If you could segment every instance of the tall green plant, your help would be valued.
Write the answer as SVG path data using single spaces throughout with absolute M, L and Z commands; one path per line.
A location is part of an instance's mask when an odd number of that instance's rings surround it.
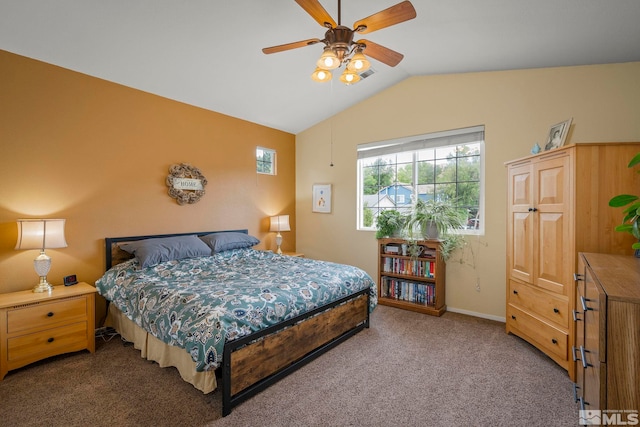
M 621 225 L 615 227 L 615 231 L 628 233 L 635 237 L 637 241 L 631 247 L 636 250 L 640 250 L 640 197 L 635 195 L 621 194 L 610 199 L 609 206 L 617 208 L 627 207 L 623 211 L 623 220 Z M 630 168 L 640 164 L 640 153 L 637 153 L 631 160 L 627 166 Z

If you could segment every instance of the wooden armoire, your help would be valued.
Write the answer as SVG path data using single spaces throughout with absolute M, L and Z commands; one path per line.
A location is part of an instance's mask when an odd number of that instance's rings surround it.
M 577 143 L 507 162 L 508 180 L 506 303 L 506 332 L 519 336 L 535 346 L 568 371 L 570 378 L 575 381 L 576 366 L 571 350 L 575 342 L 575 328 L 572 316 L 575 308 L 575 288 L 574 275 L 578 270 L 578 252 L 594 252 L 631 255 L 634 238 L 628 234 L 613 231 L 623 218 L 622 209 L 608 207 L 608 201 L 617 194 L 640 194 L 640 174 L 627 166 L 632 157 L 640 151 L 640 143 Z

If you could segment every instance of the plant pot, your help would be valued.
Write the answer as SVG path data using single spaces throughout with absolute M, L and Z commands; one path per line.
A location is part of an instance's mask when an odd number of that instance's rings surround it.
M 438 239 L 439 237 L 439 231 L 434 221 L 429 221 L 427 224 L 426 229 L 422 230 L 423 237 L 424 237 L 428 239 Z

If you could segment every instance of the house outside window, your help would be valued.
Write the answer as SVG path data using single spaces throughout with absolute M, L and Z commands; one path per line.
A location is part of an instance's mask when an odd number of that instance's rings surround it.
M 473 127 L 427 134 L 406 138 L 358 145 L 358 230 L 376 230 L 376 218 L 382 210 L 394 209 L 407 214 L 417 199 L 451 201 L 467 216 L 466 229 L 463 233 L 470 234 L 482 234 L 484 230 L 483 216 L 484 210 L 484 126 Z
M 257 173 L 263 174 L 276 175 L 276 151 L 272 149 L 262 148 L 264 147 L 257 147 L 256 149 Z

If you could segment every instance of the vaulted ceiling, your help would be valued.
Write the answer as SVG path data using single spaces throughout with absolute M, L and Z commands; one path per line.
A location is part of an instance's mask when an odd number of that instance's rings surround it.
M 411 76 L 640 61 L 640 0 L 411 0 L 417 12 L 415 19 L 355 38 L 364 38 L 404 54 L 404 59 L 394 68 L 372 59 L 373 74 L 355 85 L 345 86 L 335 77 L 330 83 L 316 83 L 309 78 L 323 49 L 319 44 L 269 55 L 262 54 L 261 48 L 313 38 L 323 38 L 325 30 L 293 0 L 0 0 L 0 49 L 4 50 L 179 101 L 292 133 L 297 133 Z M 401 0 L 342 0 L 341 24 L 351 28 L 354 22 L 393 5 Z M 319 0 L 327 12 L 338 22 L 337 0 Z

